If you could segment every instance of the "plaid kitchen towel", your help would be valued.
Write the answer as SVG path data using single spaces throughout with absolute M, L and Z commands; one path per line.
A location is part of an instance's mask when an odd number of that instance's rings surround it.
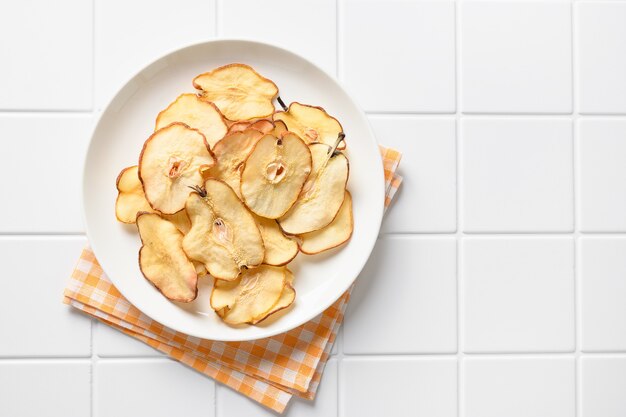
M 201 339 L 177 332 L 158 323 L 142 313 L 125 299 L 113 285 L 98 263 L 92 250 L 88 247 L 83 250 L 64 292 L 64 302 L 148 345 L 268 407 L 282 414 L 293 395 L 312 400 L 317 390 L 321 376 L 343 317 L 351 290 L 342 295 L 331 307 L 312 320 L 288 332 L 264 339 L 244 342 L 224 342 Z M 388 148 L 380 147 L 384 165 L 386 193 L 385 208 L 389 205 L 402 180 L 396 173 L 401 156 L 398 151 Z

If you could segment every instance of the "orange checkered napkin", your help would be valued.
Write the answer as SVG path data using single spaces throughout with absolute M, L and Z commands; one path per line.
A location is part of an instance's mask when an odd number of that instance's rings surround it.
M 343 316 L 351 290 L 342 295 L 333 305 L 316 318 L 288 332 L 265 339 L 243 342 L 223 342 L 200 339 L 175 331 L 160 324 L 142 313 L 125 299 L 113 285 L 96 260 L 92 250 L 88 247 L 83 250 L 64 292 L 64 302 L 141 341 L 192 368 L 216 380 L 278 412 L 283 412 L 293 395 L 308 399 L 313 399 Z M 389 205 L 402 180 L 396 173 L 401 154 L 393 149 L 381 147 L 385 173 L 386 195 L 385 207 Z

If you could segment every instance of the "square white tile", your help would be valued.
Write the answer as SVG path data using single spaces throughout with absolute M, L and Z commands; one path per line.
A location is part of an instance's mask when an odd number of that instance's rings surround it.
M 370 116 L 369 119 L 380 144 L 398 149 L 402 152 L 402 159 L 398 173 L 403 176 L 403 181 L 391 207 L 387 213 L 383 223 L 382 231 L 394 233 L 424 233 L 452 232 L 456 231 L 456 135 L 455 118 L 428 118 L 388 116 Z
M 464 399 L 462 407 L 464 417 L 524 417 L 535 416 L 564 417 L 575 417 L 575 361 L 570 358 L 466 358 L 464 362 L 464 375 L 463 379 Z
M 626 113 L 626 54 L 626 24 L 626 3 L 619 1 L 581 1 L 574 3 L 575 11 L 575 23 L 577 30 L 576 47 L 577 47 L 579 106 L 580 113 Z
M 463 240 L 461 256 L 461 287 L 464 325 L 462 346 L 465 352 L 569 352 L 575 349 L 575 321 L 574 242 L 572 238 L 527 238 L 468 238 Z
M 342 361 L 340 371 L 340 415 L 344 417 L 417 416 L 440 417 L 457 417 L 457 358 L 436 359 L 430 358 L 381 358 L 377 359 L 349 358 Z
M 180 0 L 175 3 L 165 0 L 138 0 L 130 2 L 122 0 L 96 0 L 96 59 L 96 107 L 101 110 L 113 95 L 128 79 L 145 66 L 165 53 L 180 47 L 209 39 L 215 36 L 215 0 Z M 188 85 L 189 91 L 193 91 L 191 78 Z
M 28 362 L 0 362 L 0 415 L 10 417 L 82 417 L 89 416 L 91 411 L 90 382 L 90 361 L 45 361 L 37 360 Z
M 92 46 L 93 33 L 92 2 L 80 0 L 61 0 L 53 2 L 42 0 L 34 0 L 14 3 L 4 2 L 0 3 L 0 39 L 3 39 L 0 60 L 2 64 L 0 80 L 0 109 L 31 110 L 89 110 L 92 106 L 93 85 Z
M 583 232 L 626 232 L 626 168 L 624 157 L 626 153 L 626 120 L 596 119 L 588 119 L 584 118 L 579 121 L 577 138 L 578 150 L 578 185 L 579 189 L 578 196 L 580 227 Z
M 406 236 L 380 237 L 369 261 L 358 279 L 349 304 L 344 325 L 344 338 L 343 351 L 348 354 L 409 353 L 456 353 L 457 342 L 456 311 L 457 286 L 456 273 L 456 240 L 452 238 L 419 238 Z
M 582 399 L 582 408 L 581 417 L 622 417 L 626 415 L 626 397 L 624 394 L 626 391 L 626 358 L 606 357 L 583 357 L 581 360 L 582 376 L 582 382 L 580 391 Z
M 2 236 L 0 240 L 0 263 L 2 267 L 2 279 L 0 279 L 0 293 L 5 295 L 0 307 L 0 335 L 0 356 L 22 357 L 43 356 L 91 356 L 90 338 L 91 320 L 62 303 L 63 290 L 77 259 L 86 243 L 86 239 L 79 237 L 24 237 Z
M 501 119 L 467 118 L 461 121 L 461 177 L 463 230 L 467 232 L 568 232 L 573 230 L 573 163 L 572 126 L 569 120 L 521 118 Z
M 566 1 L 497 1 L 464 1 L 460 3 L 461 11 L 460 31 L 462 112 L 523 113 L 568 113 L 572 111 L 571 4 Z
M 247 38 L 281 45 L 302 55 L 334 77 L 336 76 L 337 47 L 336 36 L 336 0 L 303 0 L 295 2 L 288 0 L 273 0 L 261 2 L 254 0 L 227 0 L 220 3 L 220 21 L 219 36 Z M 281 96 L 287 101 L 297 101 L 297 92 L 281 92 Z
M 450 113 L 455 112 L 455 6 L 453 1 L 352 0 L 340 0 L 340 51 L 341 55 L 340 78 L 366 111 Z
M 585 237 L 579 240 L 579 275 L 582 299 L 582 351 L 626 351 L 626 289 L 626 237 L 609 237 L 605 238 Z
M 92 124 L 91 115 L 6 114 L 0 116 L 0 147 L 6 154 L 15 156 L 4 159 L 3 170 L 13 174 L 10 180 L 3 181 L 0 190 L 4 196 L 11 196 L 15 204 L 3 204 L 0 208 L 0 232 L 17 233 L 83 232 L 81 191 L 82 169 Z
M 285 411 L 284 415 L 290 417 L 314 417 L 318 416 L 329 417 L 337 417 L 337 360 L 331 359 L 327 364 L 320 384 L 318 392 L 314 401 L 309 401 L 294 397 L 291 403 Z M 278 416 L 281 414 L 276 413 L 248 398 L 223 385 L 219 385 L 217 391 L 217 417 L 247 416 L 262 417 Z
M 94 405 L 95 415 L 101 417 L 137 416 L 168 417 L 176 415 L 191 417 L 210 417 L 215 415 L 215 388 L 213 380 L 176 362 L 163 359 L 150 359 L 141 361 L 113 360 L 101 360 L 96 364 L 95 378 Z
M 131 337 L 118 330 L 97 321 L 93 328 L 94 336 L 93 340 L 95 353 L 100 357 L 157 357 L 164 355 L 157 350 L 152 348 L 146 344 Z

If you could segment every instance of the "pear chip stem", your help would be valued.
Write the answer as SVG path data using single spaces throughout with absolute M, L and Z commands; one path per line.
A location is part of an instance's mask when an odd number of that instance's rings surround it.
M 288 111 L 288 108 L 283 101 L 280 96 L 277 96 L 277 100 L 280 106 L 282 107 L 283 111 Z
M 333 146 L 329 152 L 332 158 L 336 153 L 337 148 L 342 141 L 343 141 L 345 137 L 345 133 L 341 132 L 340 132 L 337 137 L 336 141 Z
M 187 186 L 192 189 L 196 192 L 202 197 L 204 198 L 207 196 L 207 192 L 206 191 L 203 187 L 196 185 L 192 186 Z

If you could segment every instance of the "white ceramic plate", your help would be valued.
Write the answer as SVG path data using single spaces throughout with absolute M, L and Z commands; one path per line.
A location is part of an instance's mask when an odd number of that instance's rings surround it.
M 318 315 L 340 297 L 352 284 L 368 258 L 377 238 L 383 213 L 384 193 L 383 169 L 377 143 L 364 114 L 336 81 L 310 62 L 291 52 L 271 45 L 246 40 L 217 40 L 190 46 L 165 55 L 142 70 L 121 89 L 107 107 L 95 128 L 89 147 L 84 170 L 83 195 L 87 234 L 91 245 L 103 269 L 122 294 L 141 311 L 164 325 L 187 334 L 212 340 L 239 341 L 263 338 L 293 329 Z M 197 300 L 188 304 L 169 302 L 142 275 L 138 266 L 139 237 L 135 225 L 125 225 L 117 222 L 114 213 L 116 195 L 115 180 L 122 168 L 136 164 L 143 143 L 153 131 L 156 115 L 181 93 L 194 91 L 191 80 L 198 74 L 232 62 L 247 63 L 276 83 L 285 102 L 297 101 L 321 106 L 340 120 L 347 136 L 350 175 L 348 186 L 353 198 L 354 233 L 349 243 L 337 249 L 315 256 L 299 255 L 290 266 L 295 275 L 296 303 L 287 313 L 261 326 L 231 327 L 224 324 L 210 308 L 209 300 L 211 284 L 210 279 L 202 278 Z

